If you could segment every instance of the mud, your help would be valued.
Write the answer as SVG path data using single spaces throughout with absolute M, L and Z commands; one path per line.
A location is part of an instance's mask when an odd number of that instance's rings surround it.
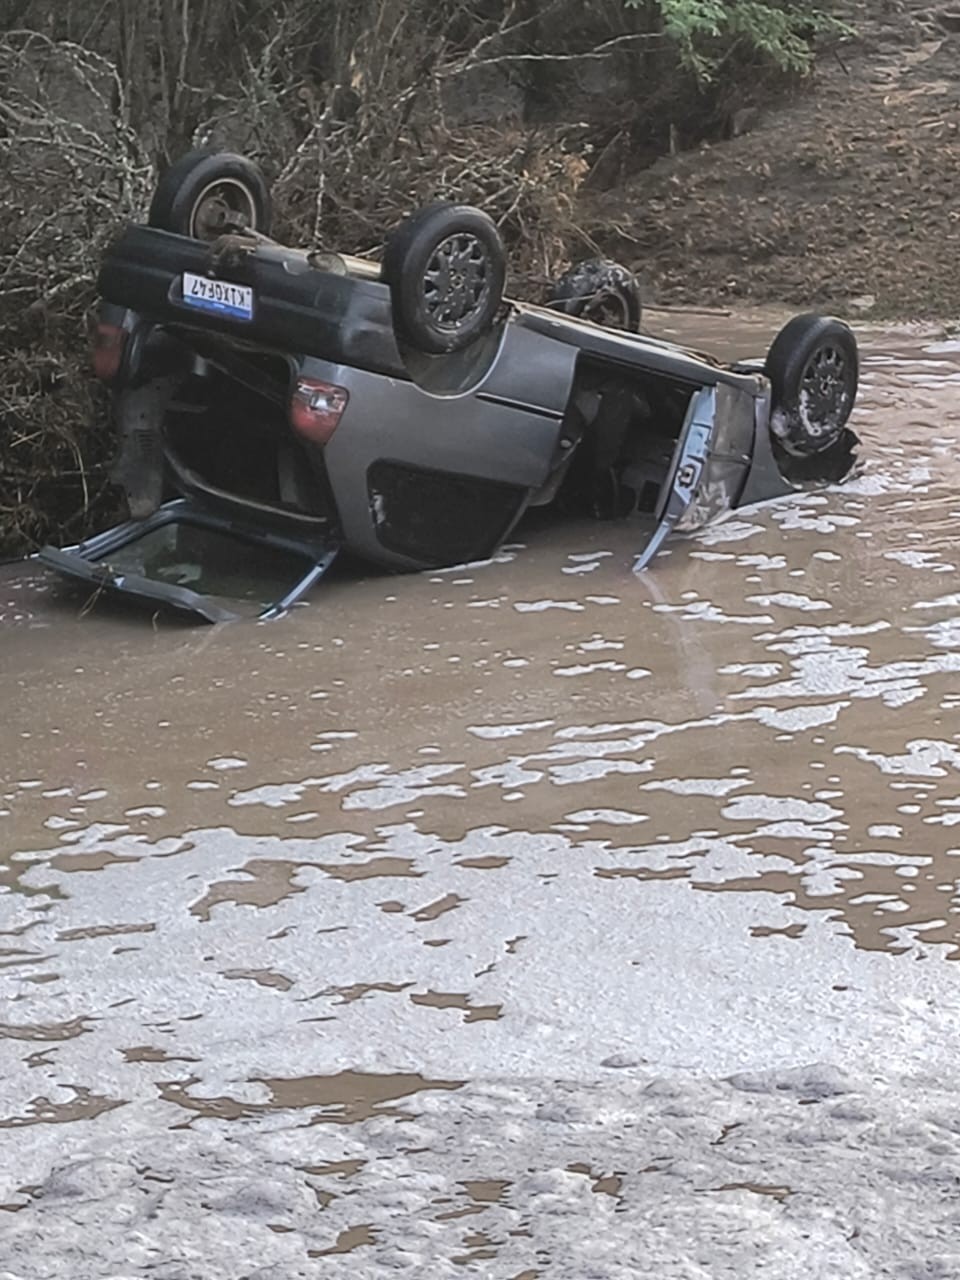
M 953 267 L 960 253 L 960 222 L 956 217 L 956 175 L 960 146 L 960 32 L 949 6 L 930 5 L 926 0 L 840 0 L 829 7 L 856 27 L 857 37 L 822 55 L 812 82 L 791 100 L 743 114 L 750 122 L 742 136 L 668 157 L 605 192 L 583 192 L 576 220 L 604 250 L 640 273 L 647 301 L 688 304 L 770 302 L 858 316 L 960 317 L 960 279 Z M 681 146 L 693 145 L 682 137 L 684 121 L 677 120 Z
M 644 577 L 633 577 L 630 525 L 537 525 L 488 563 L 408 578 L 341 576 L 281 623 L 194 630 L 117 607 L 84 613 L 83 600 L 30 568 L 7 569 L 0 584 L 2 736 L 0 771 L 0 1271 L 32 1280 L 50 1276 L 288 1276 L 474 1273 L 498 1277 L 745 1274 L 915 1277 L 954 1274 L 950 1200 L 958 1155 L 949 1097 L 960 1033 L 958 896 L 960 596 L 956 593 L 960 343 L 880 330 L 864 333 L 864 388 L 855 420 L 868 465 L 850 484 L 740 513 L 671 548 Z M 739 357 L 761 352 L 778 317 L 700 320 L 677 335 Z

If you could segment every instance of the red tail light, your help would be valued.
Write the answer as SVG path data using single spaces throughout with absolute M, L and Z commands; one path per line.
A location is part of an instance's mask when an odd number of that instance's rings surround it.
M 290 423 L 296 432 L 313 443 L 327 444 L 335 432 L 349 399 L 349 393 L 345 388 L 310 378 L 299 378 L 292 393 L 289 410 Z
M 96 376 L 105 382 L 110 382 L 117 376 L 123 356 L 127 333 L 124 329 L 118 326 L 101 322 L 96 325 L 93 342 L 93 365 Z

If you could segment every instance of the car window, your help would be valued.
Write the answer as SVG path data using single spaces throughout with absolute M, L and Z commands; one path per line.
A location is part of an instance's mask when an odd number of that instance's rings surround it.
M 148 531 L 120 548 L 98 558 L 116 573 L 136 575 L 173 586 L 186 588 L 199 594 L 225 598 L 253 614 L 283 598 L 309 571 L 313 562 L 306 556 L 293 551 L 243 539 L 234 534 L 184 521 L 174 521 Z

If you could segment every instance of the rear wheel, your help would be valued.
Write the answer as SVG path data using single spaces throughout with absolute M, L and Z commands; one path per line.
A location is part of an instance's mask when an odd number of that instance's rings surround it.
M 635 332 L 639 332 L 642 313 L 642 300 L 639 284 L 634 274 L 618 263 L 602 259 L 594 259 L 575 264 L 556 281 L 549 296 L 549 306 L 568 315 L 584 318 L 607 327 Z
M 767 356 L 765 368 L 773 390 L 772 432 L 788 451 L 803 456 L 823 452 L 838 442 L 855 403 L 859 377 L 859 363 L 856 339 L 848 326 L 837 320 L 810 314 L 795 317 L 778 334 Z
M 258 166 L 242 156 L 205 150 L 194 150 L 183 156 L 170 167 L 160 180 L 150 208 L 148 225 L 210 243 L 225 233 L 248 230 L 269 236 L 272 210 L 268 186 Z
M 506 255 L 497 227 L 487 214 L 469 206 L 440 203 L 429 206 L 406 220 L 391 236 L 385 248 L 382 273 L 391 290 L 394 322 L 398 336 L 417 349 L 434 355 L 464 348 L 488 331 L 494 322 L 502 302 L 506 271 Z

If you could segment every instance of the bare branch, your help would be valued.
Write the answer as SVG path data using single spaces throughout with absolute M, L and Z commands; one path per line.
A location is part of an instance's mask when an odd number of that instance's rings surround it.
M 635 33 L 612 38 L 590 49 L 573 53 L 535 53 L 498 55 L 490 58 L 478 59 L 472 54 L 459 62 L 441 71 L 440 75 L 447 78 L 481 66 L 487 67 L 497 65 L 543 63 L 571 63 L 605 59 L 618 49 L 630 44 L 643 43 L 662 43 L 665 38 L 661 32 Z

